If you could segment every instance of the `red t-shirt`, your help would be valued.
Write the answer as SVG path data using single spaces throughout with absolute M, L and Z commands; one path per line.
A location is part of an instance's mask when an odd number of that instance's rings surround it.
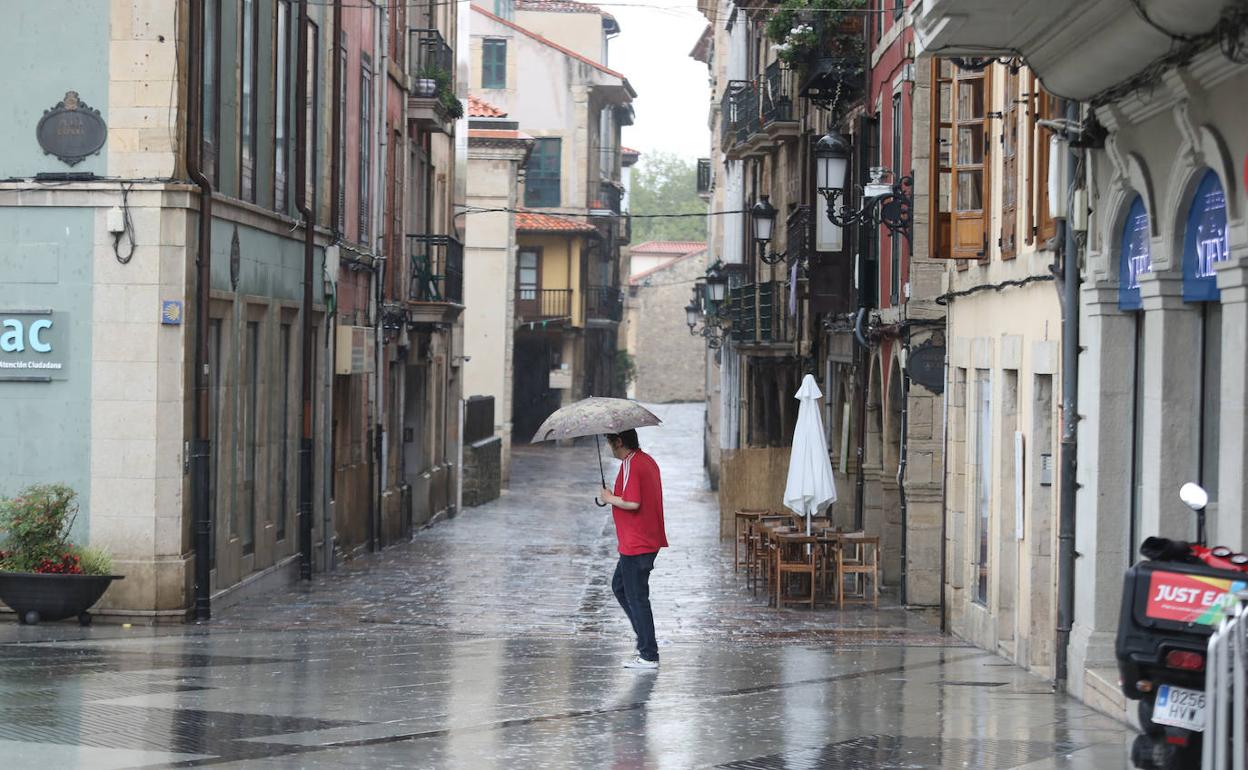
M 622 464 L 612 492 L 626 502 L 639 503 L 640 507 L 634 511 L 626 510 L 613 506 L 613 516 L 621 555 L 637 555 L 655 552 L 668 545 L 665 535 L 661 478 L 659 469 L 652 457 L 637 449 Z

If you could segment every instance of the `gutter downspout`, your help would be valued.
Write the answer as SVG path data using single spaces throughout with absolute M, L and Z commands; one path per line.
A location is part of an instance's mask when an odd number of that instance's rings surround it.
M 200 190 L 196 265 L 194 383 L 193 417 L 195 430 L 191 454 L 192 480 L 192 515 L 195 557 L 194 574 L 194 614 L 197 622 L 211 619 L 210 562 L 212 530 L 209 475 L 211 450 L 208 327 L 209 296 L 211 277 L 211 236 L 213 187 L 201 168 L 203 129 L 203 0 L 191 0 L 189 27 L 190 44 L 188 81 L 189 133 L 186 143 L 186 160 L 189 174 Z
M 313 342 L 315 330 L 312 319 L 315 219 L 308 201 L 307 164 L 307 121 L 308 89 L 307 65 L 309 57 L 307 31 L 309 23 L 307 2 L 299 4 L 299 24 L 298 29 L 296 101 L 302 107 L 296 126 L 296 186 L 297 208 L 303 218 L 304 236 L 304 271 L 303 280 L 301 362 L 302 433 L 299 451 L 299 493 L 298 506 L 300 561 L 300 579 L 312 580 L 313 543 L 312 508 L 314 417 L 312 404 L 313 398 Z
M 374 338 L 375 420 L 376 488 L 374 529 L 379 547 L 384 547 L 382 502 L 387 484 L 385 376 L 383 376 L 384 350 L 384 335 L 382 325 L 382 311 L 386 297 L 386 276 L 388 269 L 389 254 L 387 248 L 387 181 L 384 172 L 388 170 L 388 152 L 389 36 L 389 17 L 388 6 L 378 6 L 379 28 L 377 33 L 380 43 L 380 77 L 373 79 L 380 91 L 377 103 L 381 105 L 376 122 L 379 148 L 374 158 L 377 207 L 373 210 L 377 225 L 375 230 L 381 262 L 375 271 L 377 282 L 377 312 L 374 318 L 375 327 Z
M 941 566 L 939 591 L 940 599 L 940 629 L 942 633 L 948 633 L 947 591 L 948 575 L 948 446 L 949 424 L 949 402 L 953 383 L 950 380 L 949 340 L 951 332 L 950 306 L 946 306 L 945 329 L 944 391 L 942 401 L 942 424 L 941 505 L 941 535 L 940 562 Z
M 855 509 L 854 528 L 861 531 L 864 527 L 865 513 L 865 478 L 864 473 L 867 406 L 867 395 L 870 360 L 868 354 L 871 348 L 862 334 L 861 327 L 862 321 L 867 311 L 866 307 L 860 307 L 855 315 L 854 328 L 854 335 L 858 345 L 855 349 L 855 365 L 857 384 L 857 407 L 858 419 L 856 427 L 856 449 L 857 471 L 855 493 Z
M 1067 166 L 1071 189 L 1068 193 L 1066 218 L 1059 221 L 1062 247 L 1061 305 L 1062 313 L 1062 429 L 1060 451 L 1061 473 L 1058 570 L 1058 624 L 1056 638 L 1055 678 L 1058 689 L 1065 690 L 1068 677 L 1068 650 L 1074 615 L 1075 585 L 1075 528 L 1076 522 L 1078 405 L 1077 401 L 1079 336 L 1078 295 L 1080 278 L 1079 265 L 1080 252 L 1070 220 L 1074 204 L 1073 188 L 1079 183 L 1076 177 L 1078 164 L 1074 148 L 1068 151 Z M 1066 117 L 1070 124 L 1076 124 L 1079 118 L 1079 106 L 1077 102 L 1066 100 Z
M 333 39 L 331 43 L 333 75 L 332 101 L 331 152 L 331 219 L 330 226 L 335 244 L 340 243 L 344 235 L 339 223 L 345 221 L 342 205 L 342 169 L 343 125 L 342 100 L 345 71 L 339 67 L 343 56 L 342 40 L 342 0 L 333 0 Z M 335 471 L 332 451 L 325 451 L 324 466 L 322 529 L 322 568 L 326 573 L 334 569 L 334 531 L 330 492 Z M 333 356 L 336 349 L 337 321 L 327 318 L 325 367 L 326 383 L 325 413 L 327 426 L 332 424 L 334 369 Z M 337 275 L 340 271 L 340 263 L 326 266 Z M 335 296 L 335 313 L 336 317 L 337 300 Z
M 901 368 L 902 386 L 899 462 L 896 479 L 898 484 L 901 522 L 900 567 L 900 602 L 904 608 L 907 602 L 908 550 L 908 513 L 906 481 L 908 446 L 908 401 L 910 393 L 911 380 L 909 372 L 909 357 L 911 349 L 911 327 L 907 322 L 904 347 L 905 355 L 905 366 Z

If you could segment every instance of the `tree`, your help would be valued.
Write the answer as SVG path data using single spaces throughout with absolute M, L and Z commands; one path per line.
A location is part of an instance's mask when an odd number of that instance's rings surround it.
M 703 241 L 707 238 L 706 203 L 696 194 L 697 175 L 696 162 L 668 153 L 657 153 L 643 157 L 633 171 L 630 192 L 630 213 L 634 215 L 633 226 L 633 244 L 651 240 Z M 702 216 L 648 218 L 635 215 L 696 213 Z

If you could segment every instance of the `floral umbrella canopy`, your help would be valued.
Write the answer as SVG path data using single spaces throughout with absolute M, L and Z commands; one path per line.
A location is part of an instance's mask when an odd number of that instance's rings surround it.
M 604 434 L 619 433 L 626 430 L 659 425 L 662 421 L 642 405 L 629 399 L 590 397 L 558 409 L 545 420 L 532 439 L 532 443 L 594 435 L 599 454 L 600 477 L 605 488 L 605 474 L 602 468 L 601 448 L 598 437 Z

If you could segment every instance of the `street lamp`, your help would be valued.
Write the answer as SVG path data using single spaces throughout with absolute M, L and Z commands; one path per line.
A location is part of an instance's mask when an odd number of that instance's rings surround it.
M 701 309 L 691 300 L 690 304 L 685 306 L 686 318 L 686 323 L 690 330 L 692 335 L 698 323 L 701 313 Z
M 708 269 L 706 277 L 706 298 L 712 303 L 722 303 L 726 297 L 728 281 L 718 260 Z
M 769 250 L 768 245 L 773 237 L 777 211 L 770 202 L 768 195 L 761 195 L 758 202 L 751 208 L 750 212 L 753 222 L 755 239 L 758 243 L 760 259 L 766 264 L 773 265 L 786 260 L 787 252 L 776 253 Z
M 857 211 L 839 201 L 843 195 L 852 148 L 848 140 L 837 131 L 826 135 L 817 142 L 814 151 L 816 163 L 816 190 L 827 201 L 827 217 L 831 223 L 843 228 L 853 225 L 883 225 L 892 233 L 905 235 L 908 240 L 911 236 L 912 180 L 908 175 L 890 184 L 884 180 L 893 173 L 887 168 L 873 167 L 869 170 L 870 180 L 863 190 L 864 203 Z

